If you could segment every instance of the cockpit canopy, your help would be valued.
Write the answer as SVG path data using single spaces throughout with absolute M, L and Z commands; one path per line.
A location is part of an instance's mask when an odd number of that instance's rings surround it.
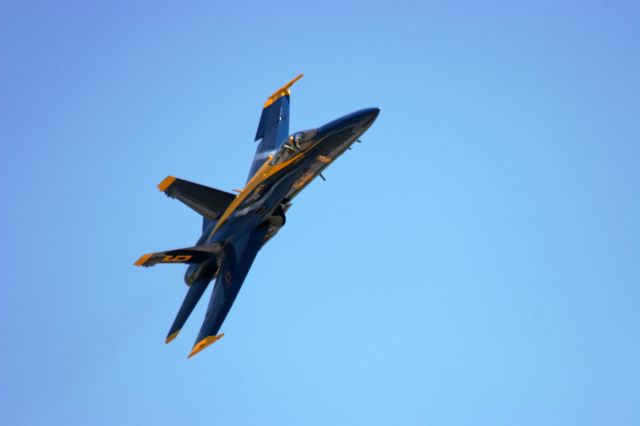
M 298 154 L 307 150 L 313 145 L 314 139 L 317 133 L 317 129 L 312 129 L 307 131 L 297 132 L 288 137 L 287 141 L 283 144 L 272 160 L 270 165 L 276 165 L 286 161 Z

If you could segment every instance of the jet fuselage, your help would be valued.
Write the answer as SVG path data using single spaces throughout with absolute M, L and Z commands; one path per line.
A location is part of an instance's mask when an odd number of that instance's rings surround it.
M 259 143 L 249 171 L 249 177 L 243 189 L 235 194 L 168 175 L 157 187 L 163 193 L 184 203 L 202 217 L 202 233 L 196 246 L 144 254 L 133 264 L 148 267 L 158 264 L 188 264 L 185 280 L 189 288 L 166 338 L 166 344 L 174 340 L 211 282 L 215 279 L 205 317 L 189 357 L 193 356 L 225 335 L 219 332 L 261 247 L 285 225 L 285 215 L 296 195 L 318 176 L 324 179 L 322 171 L 350 147 L 371 125 L 379 114 L 379 108 L 364 109 L 342 117 L 315 129 L 289 134 L 290 87 L 303 76 L 299 75 L 272 94 L 264 103 L 255 138 Z
M 269 228 L 264 243 L 274 236 L 286 221 L 284 214 L 289 207 L 292 199 L 329 164 L 340 155 L 369 128 L 379 113 L 379 108 L 370 108 L 358 111 L 339 118 L 316 129 L 295 133 L 288 138 L 289 142 L 282 145 L 280 149 L 269 154 L 263 164 L 248 181 L 246 187 L 236 197 L 237 204 L 229 207 L 230 211 L 226 212 L 219 221 L 210 223 L 197 242 L 197 245 L 208 244 L 217 244 L 224 246 L 229 243 L 234 244 L 234 239 L 244 238 L 246 234 L 257 227 L 264 226 Z M 211 262 L 207 261 L 200 264 L 190 264 L 185 275 L 185 283 L 190 284 L 215 271 Z M 303 136 L 301 141 L 295 141 L 297 135 Z

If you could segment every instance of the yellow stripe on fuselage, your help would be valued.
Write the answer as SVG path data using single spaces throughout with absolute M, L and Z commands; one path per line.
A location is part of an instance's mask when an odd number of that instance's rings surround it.
M 303 157 L 304 153 L 299 153 L 290 159 L 282 163 L 275 165 L 270 164 L 273 157 L 269 156 L 265 162 L 248 182 L 244 188 L 231 203 L 220 218 L 209 236 L 210 239 L 215 233 L 236 210 L 241 204 L 253 191 L 258 185 L 281 170 Z

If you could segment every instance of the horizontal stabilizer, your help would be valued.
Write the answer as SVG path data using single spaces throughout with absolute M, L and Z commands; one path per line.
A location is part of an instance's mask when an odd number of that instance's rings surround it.
M 141 266 L 148 267 L 153 266 L 159 263 L 179 263 L 183 264 L 200 263 L 214 256 L 221 254 L 221 247 L 217 244 L 208 244 L 187 248 L 147 254 L 140 257 L 134 264 L 136 266 Z
M 172 176 L 167 176 L 158 186 L 159 190 L 165 193 L 168 197 L 177 199 L 201 215 L 210 220 L 216 221 L 235 198 L 235 195 L 230 193 L 181 179 L 176 178 Z

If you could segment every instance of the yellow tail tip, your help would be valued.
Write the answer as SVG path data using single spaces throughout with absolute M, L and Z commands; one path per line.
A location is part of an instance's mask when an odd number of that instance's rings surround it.
M 191 352 L 188 357 L 189 358 L 193 357 L 195 355 L 224 336 L 224 332 L 220 334 L 215 336 L 208 336 L 203 339 L 196 344 L 193 348 Z
M 169 343 L 176 338 L 180 331 L 180 329 L 177 330 L 169 335 L 166 339 L 165 343 L 167 344 Z
M 275 92 L 271 95 L 265 103 L 263 108 L 266 108 L 272 104 L 278 99 L 283 96 L 290 95 L 289 89 L 292 85 L 303 77 L 303 74 L 299 74 L 299 75 L 290 81 Z
M 144 254 L 146 255 L 142 255 L 134 264 L 136 266 L 143 266 L 146 262 L 152 255 L 153 254 Z
M 163 192 L 176 181 L 176 178 L 172 176 L 168 176 L 157 186 L 159 190 Z

